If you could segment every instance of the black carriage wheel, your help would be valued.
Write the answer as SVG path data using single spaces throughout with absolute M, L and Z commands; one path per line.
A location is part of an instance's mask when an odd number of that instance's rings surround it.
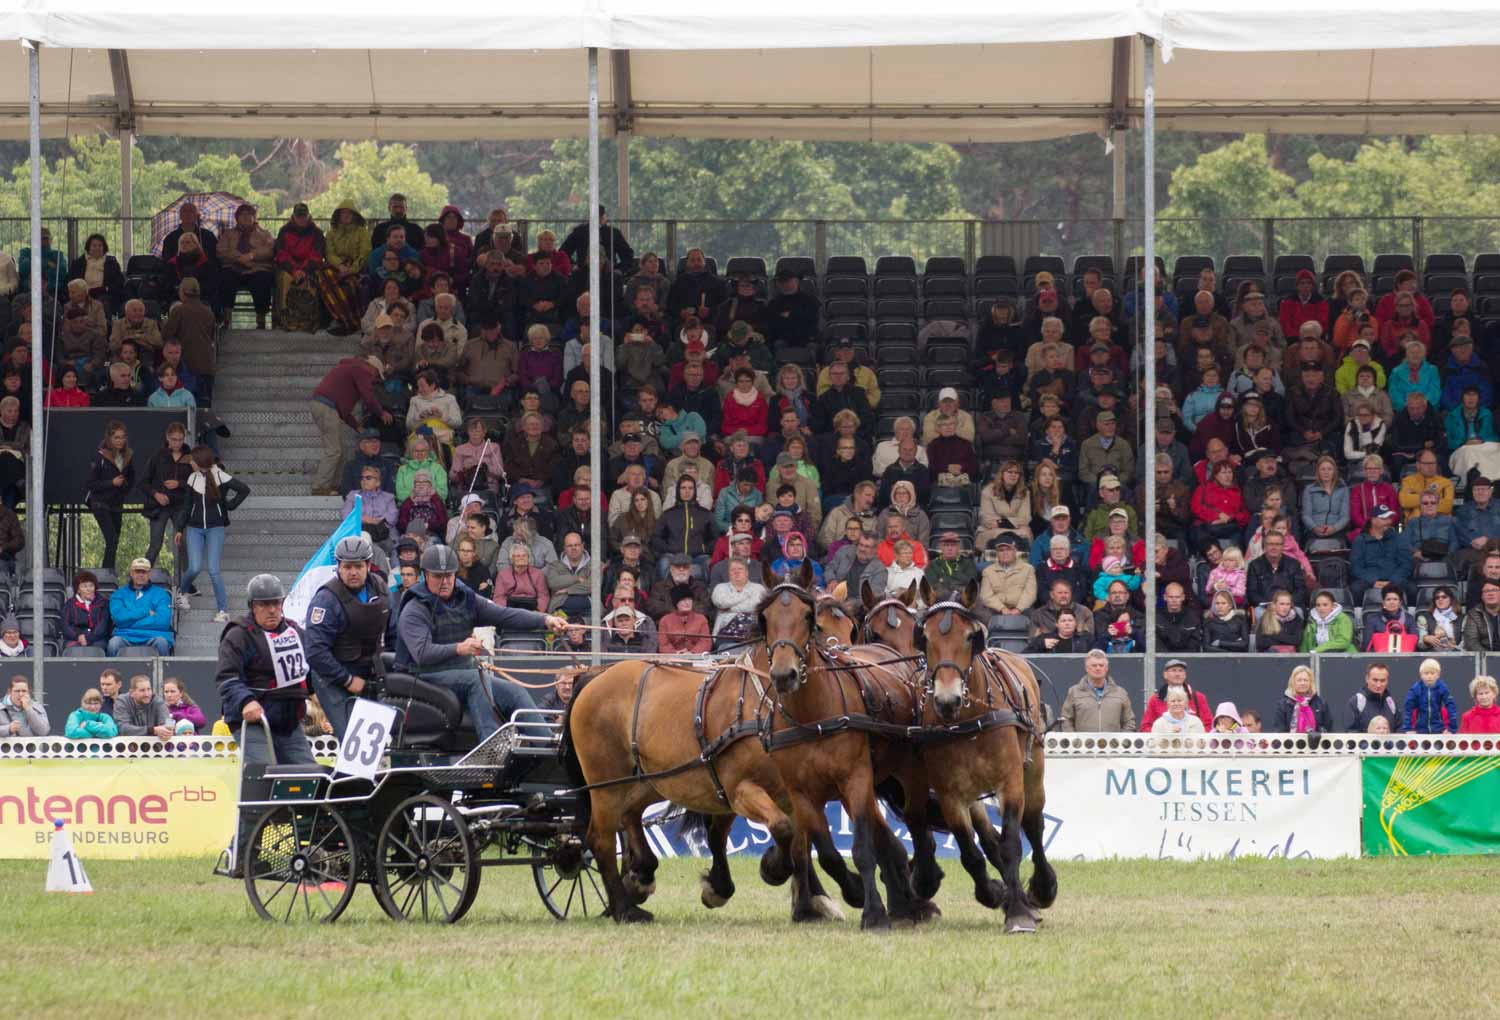
M 378 837 L 373 865 L 376 897 L 387 914 L 394 920 L 455 923 L 470 909 L 478 890 L 481 872 L 474 840 L 462 815 L 448 802 L 426 793 L 403 801 L 385 822 Z
M 557 920 L 567 920 L 574 917 L 601 917 L 605 915 L 607 902 L 603 881 L 599 874 L 591 849 L 576 840 L 545 843 L 539 849 L 549 857 L 546 862 L 532 865 L 535 885 L 545 907 Z
M 341 915 L 353 896 L 359 862 L 353 833 L 338 809 L 327 806 L 287 806 L 272 807 L 257 821 L 243 849 L 244 880 L 251 905 L 262 919 L 287 923 L 332 923 Z

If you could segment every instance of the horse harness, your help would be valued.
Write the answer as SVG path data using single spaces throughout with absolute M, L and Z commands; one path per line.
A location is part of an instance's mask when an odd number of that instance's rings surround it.
M 813 722 L 800 722 L 787 712 L 765 673 L 755 667 L 747 651 L 736 660 L 715 664 L 705 676 L 696 693 L 693 720 L 700 755 L 665 769 L 649 772 L 643 768 L 639 745 L 639 715 L 648 682 L 657 665 L 649 664 L 638 681 L 631 722 L 631 774 L 578 787 L 578 792 L 637 782 L 651 783 L 705 767 L 719 801 L 727 806 L 729 802 L 715 760 L 739 741 L 755 735 L 768 753 L 848 731 L 921 745 L 975 737 L 982 732 L 999 727 L 1020 727 L 1034 734 L 1028 698 L 1020 684 L 1000 662 L 986 665 L 988 712 L 953 724 L 923 725 L 924 697 L 919 691 L 910 723 L 893 722 L 879 717 L 894 705 L 887 693 L 883 705 L 868 670 L 909 662 L 923 662 L 923 655 L 899 656 L 870 663 L 852 656 L 847 649 L 832 642 L 821 643 L 810 638 L 803 646 L 783 637 L 767 644 L 768 656 L 783 645 L 792 648 L 798 659 L 798 671 L 805 681 L 810 659 L 816 656 L 824 673 L 851 673 L 860 690 L 863 712 L 850 712 L 846 686 L 840 681 L 841 714 Z M 735 722 L 710 740 L 704 724 L 707 704 L 725 672 L 733 668 L 741 672 Z M 795 597 L 814 608 L 813 596 L 794 584 L 780 584 L 770 597 Z M 991 669 L 998 673 L 1008 707 L 993 706 L 993 684 L 988 676 Z M 755 713 L 747 718 L 745 708 L 753 695 L 756 700 Z M 778 712 L 789 725 L 776 729 Z M 931 669 L 927 669 L 927 688 L 931 685 Z

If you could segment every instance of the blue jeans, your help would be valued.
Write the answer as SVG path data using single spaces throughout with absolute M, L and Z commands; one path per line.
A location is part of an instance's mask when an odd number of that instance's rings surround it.
M 337 738 L 342 741 L 352 709 L 351 704 L 358 696 L 350 693 L 347 689 L 340 685 L 314 674 L 311 678 L 311 685 L 321 707 L 329 721 Z
M 206 568 L 213 588 L 217 611 L 227 611 L 227 600 L 220 569 L 225 537 L 225 527 L 199 528 L 185 528 L 185 542 L 188 558 L 188 565 L 180 583 L 183 590 L 191 590 L 198 575 Z
M 117 636 L 108 639 L 106 653 L 111 657 L 117 657 L 123 648 L 133 646 L 148 646 L 153 648 L 159 656 L 165 657 L 171 654 L 172 646 L 170 639 L 163 637 L 153 637 L 143 641 L 129 641 Z
M 485 678 L 477 667 L 461 667 L 418 674 L 422 680 L 451 690 L 463 701 L 481 742 L 498 730 L 499 726 L 490 702 L 493 697 L 494 706 L 508 721 L 516 710 L 536 708 L 528 690 L 494 677 L 489 679 L 490 693 L 487 697 L 482 684 Z

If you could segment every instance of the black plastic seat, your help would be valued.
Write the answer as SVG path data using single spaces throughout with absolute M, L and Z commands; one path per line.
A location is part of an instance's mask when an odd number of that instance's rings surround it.
M 997 275 L 1014 277 L 1019 275 L 1015 259 L 1008 255 L 983 255 L 977 259 L 973 271 L 975 276 L 988 275 Z

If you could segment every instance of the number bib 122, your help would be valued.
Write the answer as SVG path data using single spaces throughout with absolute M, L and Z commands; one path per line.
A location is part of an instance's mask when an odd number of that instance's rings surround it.
M 272 658 L 276 689 L 300 684 L 306 681 L 308 670 L 306 654 L 299 633 L 293 628 L 289 627 L 278 633 L 267 635 Z

